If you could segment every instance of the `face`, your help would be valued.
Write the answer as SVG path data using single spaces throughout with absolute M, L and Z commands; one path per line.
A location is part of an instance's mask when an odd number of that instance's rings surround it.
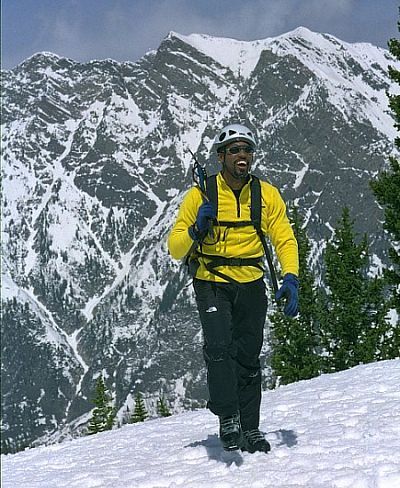
M 244 141 L 240 141 L 236 142 L 233 142 L 225 146 L 225 153 L 219 153 L 219 159 L 222 164 L 224 174 L 237 180 L 245 180 L 250 172 L 251 164 L 253 160 L 253 154 L 251 145 Z M 235 153 L 233 155 L 231 151 Z

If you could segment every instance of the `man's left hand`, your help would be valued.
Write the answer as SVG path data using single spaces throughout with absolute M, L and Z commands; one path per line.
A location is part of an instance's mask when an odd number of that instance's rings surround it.
M 298 313 L 298 293 L 299 281 L 297 276 L 288 272 L 283 278 L 283 282 L 282 285 L 276 294 L 276 300 L 278 301 L 285 297 L 286 297 L 286 303 L 284 309 L 284 314 L 289 317 L 295 317 Z

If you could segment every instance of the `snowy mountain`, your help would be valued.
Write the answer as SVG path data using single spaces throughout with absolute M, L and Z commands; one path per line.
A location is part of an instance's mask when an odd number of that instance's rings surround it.
M 393 146 L 395 131 L 387 105 L 386 90 L 392 90 L 387 73 L 388 64 L 396 64 L 387 51 L 368 44 L 348 44 L 330 36 L 301 28 L 278 37 L 248 43 L 199 35 L 184 36 L 171 32 L 158 48 L 135 63 L 108 60 L 80 63 L 49 53 L 37 53 L 12 70 L 2 72 L 3 118 L 2 132 L 3 172 L 3 354 L 3 435 L 8 449 L 67 436 L 86 421 L 97 375 L 102 371 L 121 415 L 139 389 L 153 405 L 161 391 L 170 400 L 175 411 L 204 405 L 206 396 L 200 329 L 188 278 L 181 265 L 168 258 L 165 241 L 178 206 L 191 181 L 191 148 L 210 172 L 218 170 L 210 149 L 216 129 L 232 121 L 244 121 L 254 128 L 260 144 L 254 171 L 281 188 L 286 200 L 295 201 L 303 211 L 314 247 L 314 264 L 319 269 L 321 253 L 344 205 L 350 206 L 357 230 L 369 233 L 376 265 L 385 260 L 386 246 L 379 221 L 382 217 L 367 183 L 384 165 Z
M 400 486 L 400 360 L 393 360 L 361 366 L 349 370 L 278 388 L 263 394 L 260 428 L 272 444 L 271 453 L 224 452 L 219 441 L 217 420 L 208 410 L 199 410 L 170 417 L 124 426 L 120 429 L 51 446 L 41 447 L 12 455 L 2 456 L 3 474 L 3 488 L 53 488 L 110 487 L 149 488 L 162 487 L 219 488 L 237 486 L 248 486 L 252 488 L 279 487 L 395 488 Z

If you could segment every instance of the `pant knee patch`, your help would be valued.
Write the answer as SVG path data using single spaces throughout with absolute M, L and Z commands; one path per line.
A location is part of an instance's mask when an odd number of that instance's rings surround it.
M 248 385 L 253 384 L 257 384 L 260 382 L 261 378 L 261 369 L 259 368 L 251 368 L 253 369 L 242 370 L 240 373 L 240 379 L 243 384 L 247 384 Z
M 205 346 L 204 349 L 204 355 L 206 360 L 212 362 L 218 362 L 223 361 L 229 358 L 230 357 L 229 350 L 227 346 L 221 346 L 215 345 L 217 346 Z

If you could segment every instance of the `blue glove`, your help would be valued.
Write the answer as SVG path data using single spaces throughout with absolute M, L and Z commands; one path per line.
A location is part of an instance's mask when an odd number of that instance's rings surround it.
M 202 241 L 210 228 L 212 221 L 216 216 L 216 211 L 214 206 L 210 201 L 206 201 L 199 207 L 197 216 L 195 224 L 189 228 L 189 234 L 191 238 L 195 241 Z
M 284 309 L 284 314 L 289 317 L 295 317 L 298 313 L 298 293 L 299 281 L 296 275 L 288 273 L 283 277 L 283 281 L 282 285 L 276 294 L 276 300 L 278 301 L 285 297 L 286 297 L 286 303 Z
M 198 230 L 202 233 L 204 233 L 208 231 L 211 225 L 211 221 L 216 217 L 216 213 L 214 205 L 210 202 L 206 200 L 199 208 L 196 221 L 196 226 Z

